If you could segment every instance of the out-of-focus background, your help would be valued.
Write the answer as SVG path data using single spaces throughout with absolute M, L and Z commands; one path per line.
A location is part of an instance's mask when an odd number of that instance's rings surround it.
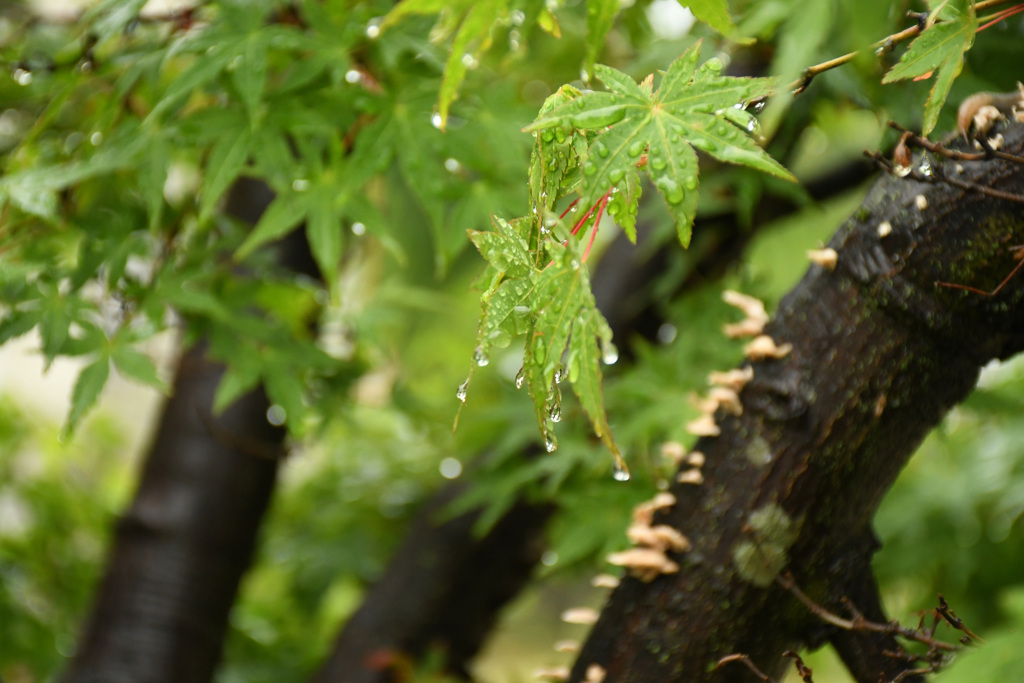
M 559 499 L 562 510 L 553 520 L 537 578 L 506 610 L 472 671 L 484 683 L 532 681 L 535 669 L 568 664 L 572 655 L 552 651 L 554 642 L 585 637 L 585 627 L 561 623 L 561 612 L 581 604 L 599 608 L 605 594 L 588 583 L 607 552 L 624 546 L 630 506 L 650 496 L 664 468 L 659 449 L 664 441 L 693 441 L 680 427 L 697 412 L 693 399 L 708 372 L 740 362 L 740 345 L 719 332 L 735 315 L 719 300 L 722 288 L 738 289 L 764 298 L 770 310 L 807 268 L 805 251 L 821 246 L 860 202 L 865 182 L 820 201 L 799 200 L 800 207 L 785 217 L 748 225 L 751 240 L 727 272 L 658 305 L 665 319 L 654 337 L 616 340 L 636 361 L 608 371 L 608 413 L 635 475 L 628 485 L 610 480 L 608 455 L 591 442 L 580 410 L 566 411 L 557 459 L 520 481 L 501 484 L 501 463 L 482 475 L 469 472 L 471 454 L 493 443 L 508 454 L 537 437 L 530 404 L 513 384 L 523 356 L 514 343 L 477 371 L 457 435 L 450 428 L 474 346 L 480 294 L 470 288 L 483 263 L 466 245 L 452 250 L 444 272 L 416 262 L 414 241 L 405 265 L 355 225 L 334 320 L 358 337 L 365 369 L 350 390 L 345 412 L 312 438 L 296 440 L 261 536 L 260 553 L 231 615 L 231 632 L 218 680 L 227 683 L 302 680 L 324 656 L 337 630 L 387 564 L 418 504 L 447 480 L 480 476 L 487 498 L 500 504 L 527 484 Z M 52 681 L 74 651 L 117 516 L 128 505 L 165 396 L 113 374 L 96 407 L 70 439 L 61 436 L 74 384 L 84 364 L 62 356 L 45 366 L 37 333 L 12 339 L 0 348 L 0 675 L 6 683 Z M 918 612 L 934 606 L 939 591 L 986 644 L 960 655 L 939 681 L 1013 680 L 1022 662 L 1018 644 L 1024 620 L 1024 362 L 1012 361 L 987 367 L 976 392 L 927 439 L 883 504 L 876 521 L 883 547 L 875 562 L 890 616 L 916 625 Z M 498 150 L 519 180 L 456 216 L 483 230 L 487 213 L 525 212 L 529 136 L 517 133 L 551 92 L 578 77 L 586 16 L 581 2 L 555 3 L 562 37 L 535 36 L 528 52 L 504 29 L 507 48 L 493 48 L 468 73 L 463 100 L 505 100 L 510 123 L 501 122 L 516 145 Z M 806 183 L 892 141 L 884 131 L 888 117 L 914 118 L 929 85 L 867 89 L 873 67 L 859 63 L 825 76 L 818 92 L 787 111 L 766 110 L 761 124 L 791 137 L 784 162 Z M 842 52 L 826 37 L 845 34 L 847 44 L 885 36 L 871 31 L 892 22 L 885 2 L 828 11 L 811 2 L 804 18 L 812 30 L 801 47 L 790 2 L 733 3 L 747 33 L 776 43 L 774 54 L 735 51 L 781 74 L 794 69 L 771 62 L 772 56 L 805 65 Z M 693 16 L 674 0 L 625 3 L 600 57 L 638 77 L 664 66 L 692 40 Z M 0 134 L 14 140 L 32 126 L 5 95 L 17 89 L 21 24 L 0 9 L 0 50 L 9 73 L 0 73 Z M 987 67 L 1021 33 L 1019 23 L 994 27 L 995 38 L 981 38 L 953 92 L 959 97 L 986 83 Z M 742 199 L 745 179 L 723 177 L 720 187 L 702 179 L 701 215 L 711 215 Z M 485 162 L 452 156 L 430 173 L 470 178 L 471 192 L 487 193 Z M 165 380 L 173 375 L 181 339 L 172 329 L 144 343 Z M 81 9 L 62 0 L 45 0 L 29 9 L 66 30 Z M 425 20 L 401 39 L 422 42 L 422 60 L 437 71 L 446 47 L 427 43 L 431 22 Z M 818 682 L 849 680 L 828 651 L 809 655 Z M 689 263 L 677 253 L 665 275 L 647 294 L 656 299 L 684 279 Z M 666 234 L 667 214 L 653 201 L 640 216 L 654 233 Z M 415 103 L 428 120 L 440 80 L 423 83 Z M 396 222 L 423 219 L 412 198 L 392 209 Z M 842 28 L 843 15 L 875 12 L 878 22 Z M 606 220 L 596 249 L 608 250 L 618 228 Z M 454 136 L 475 126 L 454 107 Z M 939 127 L 949 131 L 953 115 L 948 106 Z M 395 171 L 383 181 L 402 188 Z

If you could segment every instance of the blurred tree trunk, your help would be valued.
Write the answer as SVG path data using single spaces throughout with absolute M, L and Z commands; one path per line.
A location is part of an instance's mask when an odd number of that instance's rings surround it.
M 205 345 L 200 342 L 187 351 L 179 361 L 172 397 L 167 401 L 132 504 L 116 525 L 113 548 L 78 650 L 62 680 L 68 683 L 207 683 L 219 661 L 231 607 L 242 575 L 250 565 L 258 530 L 275 484 L 285 430 L 267 423 L 268 401 L 261 390 L 247 393 L 220 416 L 211 415 L 212 400 L 224 367 L 205 358 Z M 265 185 L 242 180 L 232 193 L 227 210 L 241 219 L 254 221 L 270 201 Z M 288 245 L 282 259 L 299 269 L 309 269 L 302 245 Z
M 721 435 L 699 440 L 695 448 L 706 455 L 701 483 L 677 483 L 672 490 L 679 502 L 655 516 L 654 524 L 669 524 L 690 538 L 692 550 L 669 554 L 681 569 L 648 582 L 627 577 L 611 596 L 572 670 L 571 681 L 583 681 L 593 664 L 605 669 L 607 681 L 656 682 L 752 681 L 758 679 L 739 661 L 715 668 L 723 656 L 741 654 L 770 676 L 781 675 L 784 651 L 831 640 L 859 683 L 889 680 L 914 666 L 884 653 L 897 649 L 893 637 L 864 630 L 843 630 L 814 616 L 778 579 L 784 573 L 818 605 L 846 618 L 852 615 L 843 598 L 869 617 L 884 622 L 869 563 L 876 546 L 870 523 L 879 502 L 922 439 L 974 387 L 980 367 L 992 359 L 1009 357 L 1024 348 L 1024 278 L 1015 278 L 995 297 L 936 285 L 940 281 L 991 290 L 1018 264 L 1012 246 L 1024 244 L 1024 204 L 984 193 L 989 188 L 1024 196 L 1024 165 L 998 159 L 957 163 L 932 157 L 927 168 L 907 178 L 883 177 L 829 244 L 839 255 L 834 270 L 815 264 L 783 301 L 766 331 L 779 345 L 793 344 L 784 358 L 752 361 L 753 378 L 741 392 L 743 415 L 715 414 Z M 1007 151 L 1021 153 L 1024 125 L 1005 129 Z

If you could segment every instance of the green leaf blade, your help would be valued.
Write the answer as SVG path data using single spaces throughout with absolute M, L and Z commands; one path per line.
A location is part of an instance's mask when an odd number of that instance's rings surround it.
M 95 404 L 109 376 L 110 358 L 107 353 L 101 353 L 99 357 L 81 371 L 77 379 L 72 392 L 70 411 L 62 431 L 66 437 L 70 436 L 80 423 L 82 419 Z

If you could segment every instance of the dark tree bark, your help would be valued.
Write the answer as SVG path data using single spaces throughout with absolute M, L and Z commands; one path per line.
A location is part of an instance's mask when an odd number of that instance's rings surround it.
M 242 575 L 251 563 L 256 536 L 275 483 L 285 430 L 270 425 L 265 417 L 269 404 L 262 390 L 246 394 L 220 416 L 211 415 L 212 399 L 224 367 L 205 358 L 205 344 L 199 343 L 184 354 L 179 363 L 172 397 L 168 399 L 132 504 L 116 526 L 113 548 L 78 650 L 62 680 L 68 683 L 205 683 L 211 679 L 220 657 L 230 611 Z M 242 181 L 229 199 L 229 212 L 241 218 L 253 221 L 270 201 L 264 185 Z M 288 244 L 281 258 L 301 270 L 309 267 L 303 249 Z
M 706 455 L 702 484 L 675 484 L 677 503 L 654 520 L 681 530 L 693 542 L 691 551 L 671 555 L 681 569 L 647 583 L 627 577 L 612 595 L 573 669 L 571 680 L 583 680 L 590 665 L 599 664 L 607 673 L 606 681 L 756 681 L 740 663 L 714 668 L 721 657 L 742 652 L 766 673 L 779 674 L 783 651 L 831 640 L 859 682 L 887 680 L 911 666 L 882 654 L 893 647 L 892 638 L 864 631 L 838 631 L 811 614 L 776 578 L 784 571 L 820 606 L 848 617 L 843 598 L 868 615 L 881 613 L 869 563 L 874 547 L 870 521 L 882 497 L 926 433 L 973 388 L 983 363 L 1015 354 L 1024 346 L 1024 280 L 1016 278 L 994 297 L 936 285 L 945 281 L 990 290 L 1016 266 L 1012 246 L 1024 244 L 1024 205 L 982 193 L 988 188 L 1024 195 L 1024 165 L 997 159 L 956 163 L 931 158 L 931 176 L 882 177 L 858 211 L 839 230 L 829 245 L 839 253 L 835 270 L 815 265 L 785 298 L 766 330 L 779 344 L 792 343 L 792 352 L 783 358 L 751 362 L 754 377 L 741 392 L 743 415 L 716 414 L 721 435 L 700 440 L 695 447 Z M 1007 150 L 1021 154 L 1024 125 L 1004 130 Z

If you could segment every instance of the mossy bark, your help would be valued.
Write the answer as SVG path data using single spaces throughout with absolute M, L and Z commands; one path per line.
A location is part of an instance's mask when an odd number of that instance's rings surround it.
M 721 436 L 701 439 L 695 447 L 706 455 L 702 485 L 678 484 L 672 489 L 679 502 L 655 520 L 676 527 L 692 541 L 692 550 L 671 556 L 682 569 L 648 583 L 627 577 L 612 595 L 573 669 L 571 680 L 582 680 L 591 663 L 604 667 L 607 681 L 751 681 L 757 679 L 740 663 L 715 668 L 721 657 L 742 652 L 769 675 L 781 671 L 784 651 L 831 640 L 858 681 L 889 680 L 910 665 L 883 654 L 895 646 L 890 636 L 839 630 L 822 622 L 773 579 L 783 570 L 815 601 L 838 614 L 849 614 L 841 601 L 845 597 L 869 617 L 884 621 L 869 564 L 876 546 L 870 524 L 879 502 L 922 439 L 974 387 L 980 368 L 991 359 L 1009 357 L 1024 347 L 1024 276 L 1013 280 L 995 297 L 937 285 L 952 282 L 991 291 L 1016 265 L 1012 246 L 1024 244 L 1024 205 L 948 184 L 945 178 L 1024 196 L 1024 165 L 996 159 L 958 163 L 933 156 L 909 178 L 886 176 L 878 181 L 858 211 L 840 227 L 829 245 L 839 253 L 834 271 L 815 264 L 783 301 L 766 330 L 779 344 L 791 343 L 794 351 L 783 359 L 753 362 L 754 377 L 741 393 L 743 415 L 717 415 Z M 1024 125 L 1004 129 L 1007 151 L 1021 152 Z

